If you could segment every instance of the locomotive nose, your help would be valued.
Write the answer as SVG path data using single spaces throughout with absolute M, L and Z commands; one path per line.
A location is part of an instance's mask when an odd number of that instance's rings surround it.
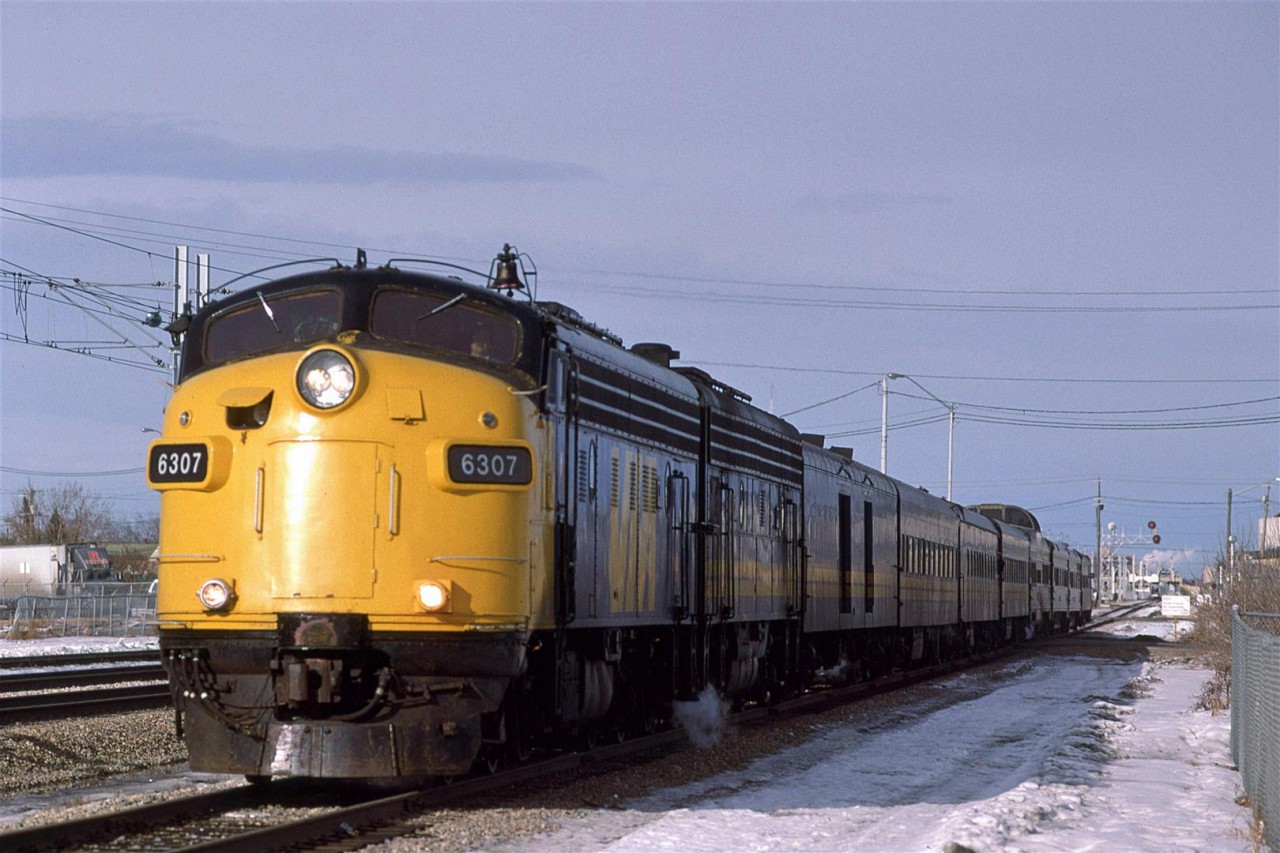
M 265 511 L 263 538 L 271 596 L 276 599 L 369 599 L 374 593 L 374 565 L 383 542 L 377 534 L 381 520 L 377 499 L 380 481 L 385 481 L 389 472 L 382 467 L 376 445 L 349 441 L 279 441 L 271 447 Z

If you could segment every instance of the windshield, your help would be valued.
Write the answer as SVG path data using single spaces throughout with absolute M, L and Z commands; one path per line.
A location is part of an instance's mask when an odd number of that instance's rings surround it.
M 498 364 L 510 364 L 517 354 L 520 328 L 516 320 L 510 316 L 490 311 L 460 295 L 449 297 L 427 292 L 386 289 L 379 291 L 374 299 L 370 315 L 370 331 L 378 337 L 462 354 L 474 358 Z
M 207 364 L 214 365 L 279 348 L 307 344 L 334 336 L 340 327 L 341 294 L 334 290 L 312 290 L 305 293 L 267 297 L 258 292 L 258 299 L 214 319 L 205 330 L 204 357 Z

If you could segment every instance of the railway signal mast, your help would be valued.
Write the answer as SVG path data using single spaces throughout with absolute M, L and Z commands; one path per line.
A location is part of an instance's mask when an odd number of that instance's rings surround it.
M 1102 597 L 1104 601 L 1123 600 L 1134 591 L 1135 569 L 1133 557 L 1125 558 L 1119 551 L 1125 547 L 1149 544 L 1159 545 L 1162 540 L 1155 520 L 1147 522 L 1147 533 L 1132 535 L 1128 534 L 1114 522 L 1106 524 L 1106 533 L 1102 535 L 1099 578 L 1102 585 Z

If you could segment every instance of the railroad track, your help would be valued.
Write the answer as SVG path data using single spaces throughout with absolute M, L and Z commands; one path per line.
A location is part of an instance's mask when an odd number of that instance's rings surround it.
M 496 772 L 389 795 L 364 787 L 349 787 L 336 794 L 333 781 L 281 780 L 261 785 L 245 785 L 62 823 L 0 834 L 0 850 L 45 850 L 86 847 L 96 850 L 271 851 L 290 849 L 350 850 L 400 836 L 408 819 L 462 800 L 473 802 L 479 797 L 517 786 L 527 791 L 531 781 L 620 760 L 642 753 L 664 754 L 667 750 L 687 747 L 687 736 L 682 730 L 672 729 L 579 753 L 564 753 Z M 959 661 L 894 673 L 871 682 L 817 689 L 772 706 L 750 708 L 734 716 L 734 725 L 750 725 L 765 720 L 812 714 L 1048 646 L 1059 638 L 1047 638 L 1035 642 L 1014 645 Z M 1128 609 L 1094 621 L 1090 627 L 1133 615 Z
M 159 707 L 169 703 L 170 697 L 165 674 L 154 652 L 145 657 L 130 656 L 126 659 L 144 661 L 139 664 L 86 668 L 82 664 L 101 662 L 102 656 L 68 655 L 21 659 L 28 665 L 20 669 L 12 668 L 0 675 L 0 723 L 134 710 Z M 75 665 L 72 658 L 79 659 L 80 666 L 49 671 L 30 671 L 38 667 Z
M 18 657 L 0 657 L 0 670 L 6 670 L 30 668 L 45 668 L 113 663 L 148 662 L 160 663 L 160 654 L 158 649 L 128 649 L 108 652 L 61 654 Z
M 390 795 L 352 787 L 345 792 L 352 802 L 325 804 L 333 795 L 333 781 L 281 780 L 262 785 L 247 785 L 64 823 L 0 834 L 0 850 L 47 850 L 83 847 L 99 850 L 272 851 L 284 849 L 320 849 L 331 851 L 354 849 L 403 834 L 402 823 L 415 815 L 517 786 L 524 792 L 532 781 L 630 758 L 642 753 L 659 753 L 688 747 L 685 731 L 675 728 L 581 752 L 561 753 L 493 772 Z M 864 698 L 886 693 L 1011 655 L 1019 646 L 957 662 L 891 674 L 873 682 L 819 689 L 773 706 L 752 707 L 735 715 L 732 724 L 741 726 L 789 716 L 801 717 Z M 304 815 L 279 814 L 280 808 L 304 810 Z
M 171 698 L 167 681 L 147 684 L 107 687 L 51 693 L 37 693 L 17 695 L 0 695 L 0 723 L 24 722 L 81 715 L 91 715 L 157 708 L 170 704 Z
M 590 753 L 568 753 L 489 775 L 472 777 L 389 795 L 364 786 L 337 787 L 331 780 L 280 780 L 267 785 L 242 785 L 59 823 L 0 833 L 0 849 L 7 851 L 39 851 L 86 847 L 99 851 L 156 849 L 208 853 L 246 853 L 299 849 L 344 850 L 364 846 L 399 835 L 398 824 L 414 815 L 597 762 L 610 761 L 631 753 L 684 742 L 684 733 L 672 729 L 637 741 L 597 748 Z M 281 809 L 305 812 L 296 816 L 281 813 Z
M 98 667 L 90 669 L 71 669 L 30 673 L 25 671 L 0 674 L 0 695 L 27 691 L 71 689 L 97 685 L 117 684 L 124 681 L 161 680 L 166 678 L 166 673 L 158 662 L 152 665 L 146 664 L 139 665 Z

